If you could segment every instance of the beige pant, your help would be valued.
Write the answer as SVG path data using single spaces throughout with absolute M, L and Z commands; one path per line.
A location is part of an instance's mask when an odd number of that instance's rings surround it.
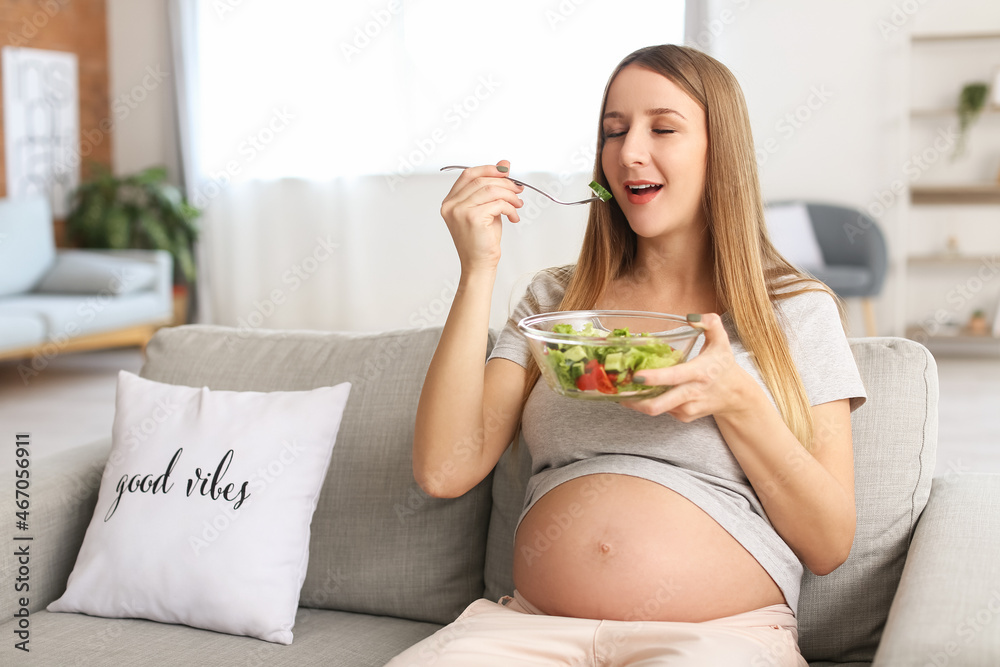
M 609 621 L 545 615 L 515 592 L 513 598 L 504 596 L 498 604 L 482 598 L 470 605 L 457 620 L 394 658 L 386 667 L 459 667 L 539 665 L 555 665 L 579 667 L 643 666 L 700 667 L 808 667 L 797 646 L 797 622 L 787 604 L 773 605 L 749 612 L 703 622 Z

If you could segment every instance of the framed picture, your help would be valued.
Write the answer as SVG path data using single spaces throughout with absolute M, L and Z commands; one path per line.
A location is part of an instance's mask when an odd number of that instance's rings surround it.
M 54 217 L 64 217 L 68 212 L 70 195 L 79 183 L 81 157 L 79 127 L 78 63 L 76 54 L 45 50 L 4 46 L 2 50 L 4 157 L 6 161 L 7 196 L 12 197 L 40 194 L 49 197 Z

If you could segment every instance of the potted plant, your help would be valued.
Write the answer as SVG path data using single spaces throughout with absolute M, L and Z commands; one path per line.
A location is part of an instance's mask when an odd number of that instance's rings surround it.
M 174 261 L 174 284 L 175 304 L 180 303 L 180 310 L 186 314 L 188 286 L 194 284 L 197 270 L 193 256 L 193 244 L 199 234 L 195 221 L 201 212 L 189 204 L 178 189 L 166 181 L 167 173 L 164 167 L 153 167 L 131 175 L 116 177 L 105 167 L 98 165 L 94 168 L 95 177 L 80 185 L 72 194 L 71 209 L 66 219 L 66 233 L 71 242 L 81 248 L 156 249 L 170 251 Z
M 985 107 L 988 96 L 988 84 L 980 82 L 968 83 L 961 89 L 958 100 L 959 132 L 959 138 L 951 160 L 957 159 L 964 153 L 968 132 Z
M 968 332 L 972 335 L 986 335 L 989 333 L 988 324 L 983 310 L 978 309 L 973 312 L 968 324 Z

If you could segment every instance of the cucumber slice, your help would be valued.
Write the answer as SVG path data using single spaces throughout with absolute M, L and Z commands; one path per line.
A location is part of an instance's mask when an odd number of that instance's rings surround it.
M 592 181 L 589 186 L 592 190 L 602 201 L 606 202 L 612 200 L 612 194 L 598 183 L 596 181 Z

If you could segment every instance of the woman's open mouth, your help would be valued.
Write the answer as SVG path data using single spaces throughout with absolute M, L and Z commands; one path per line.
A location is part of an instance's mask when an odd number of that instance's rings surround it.
M 626 194 L 628 201 L 633 204 L 644 204 L 653 200 L 663 187 L 663 185 L 650 182 L 625 182 Z

